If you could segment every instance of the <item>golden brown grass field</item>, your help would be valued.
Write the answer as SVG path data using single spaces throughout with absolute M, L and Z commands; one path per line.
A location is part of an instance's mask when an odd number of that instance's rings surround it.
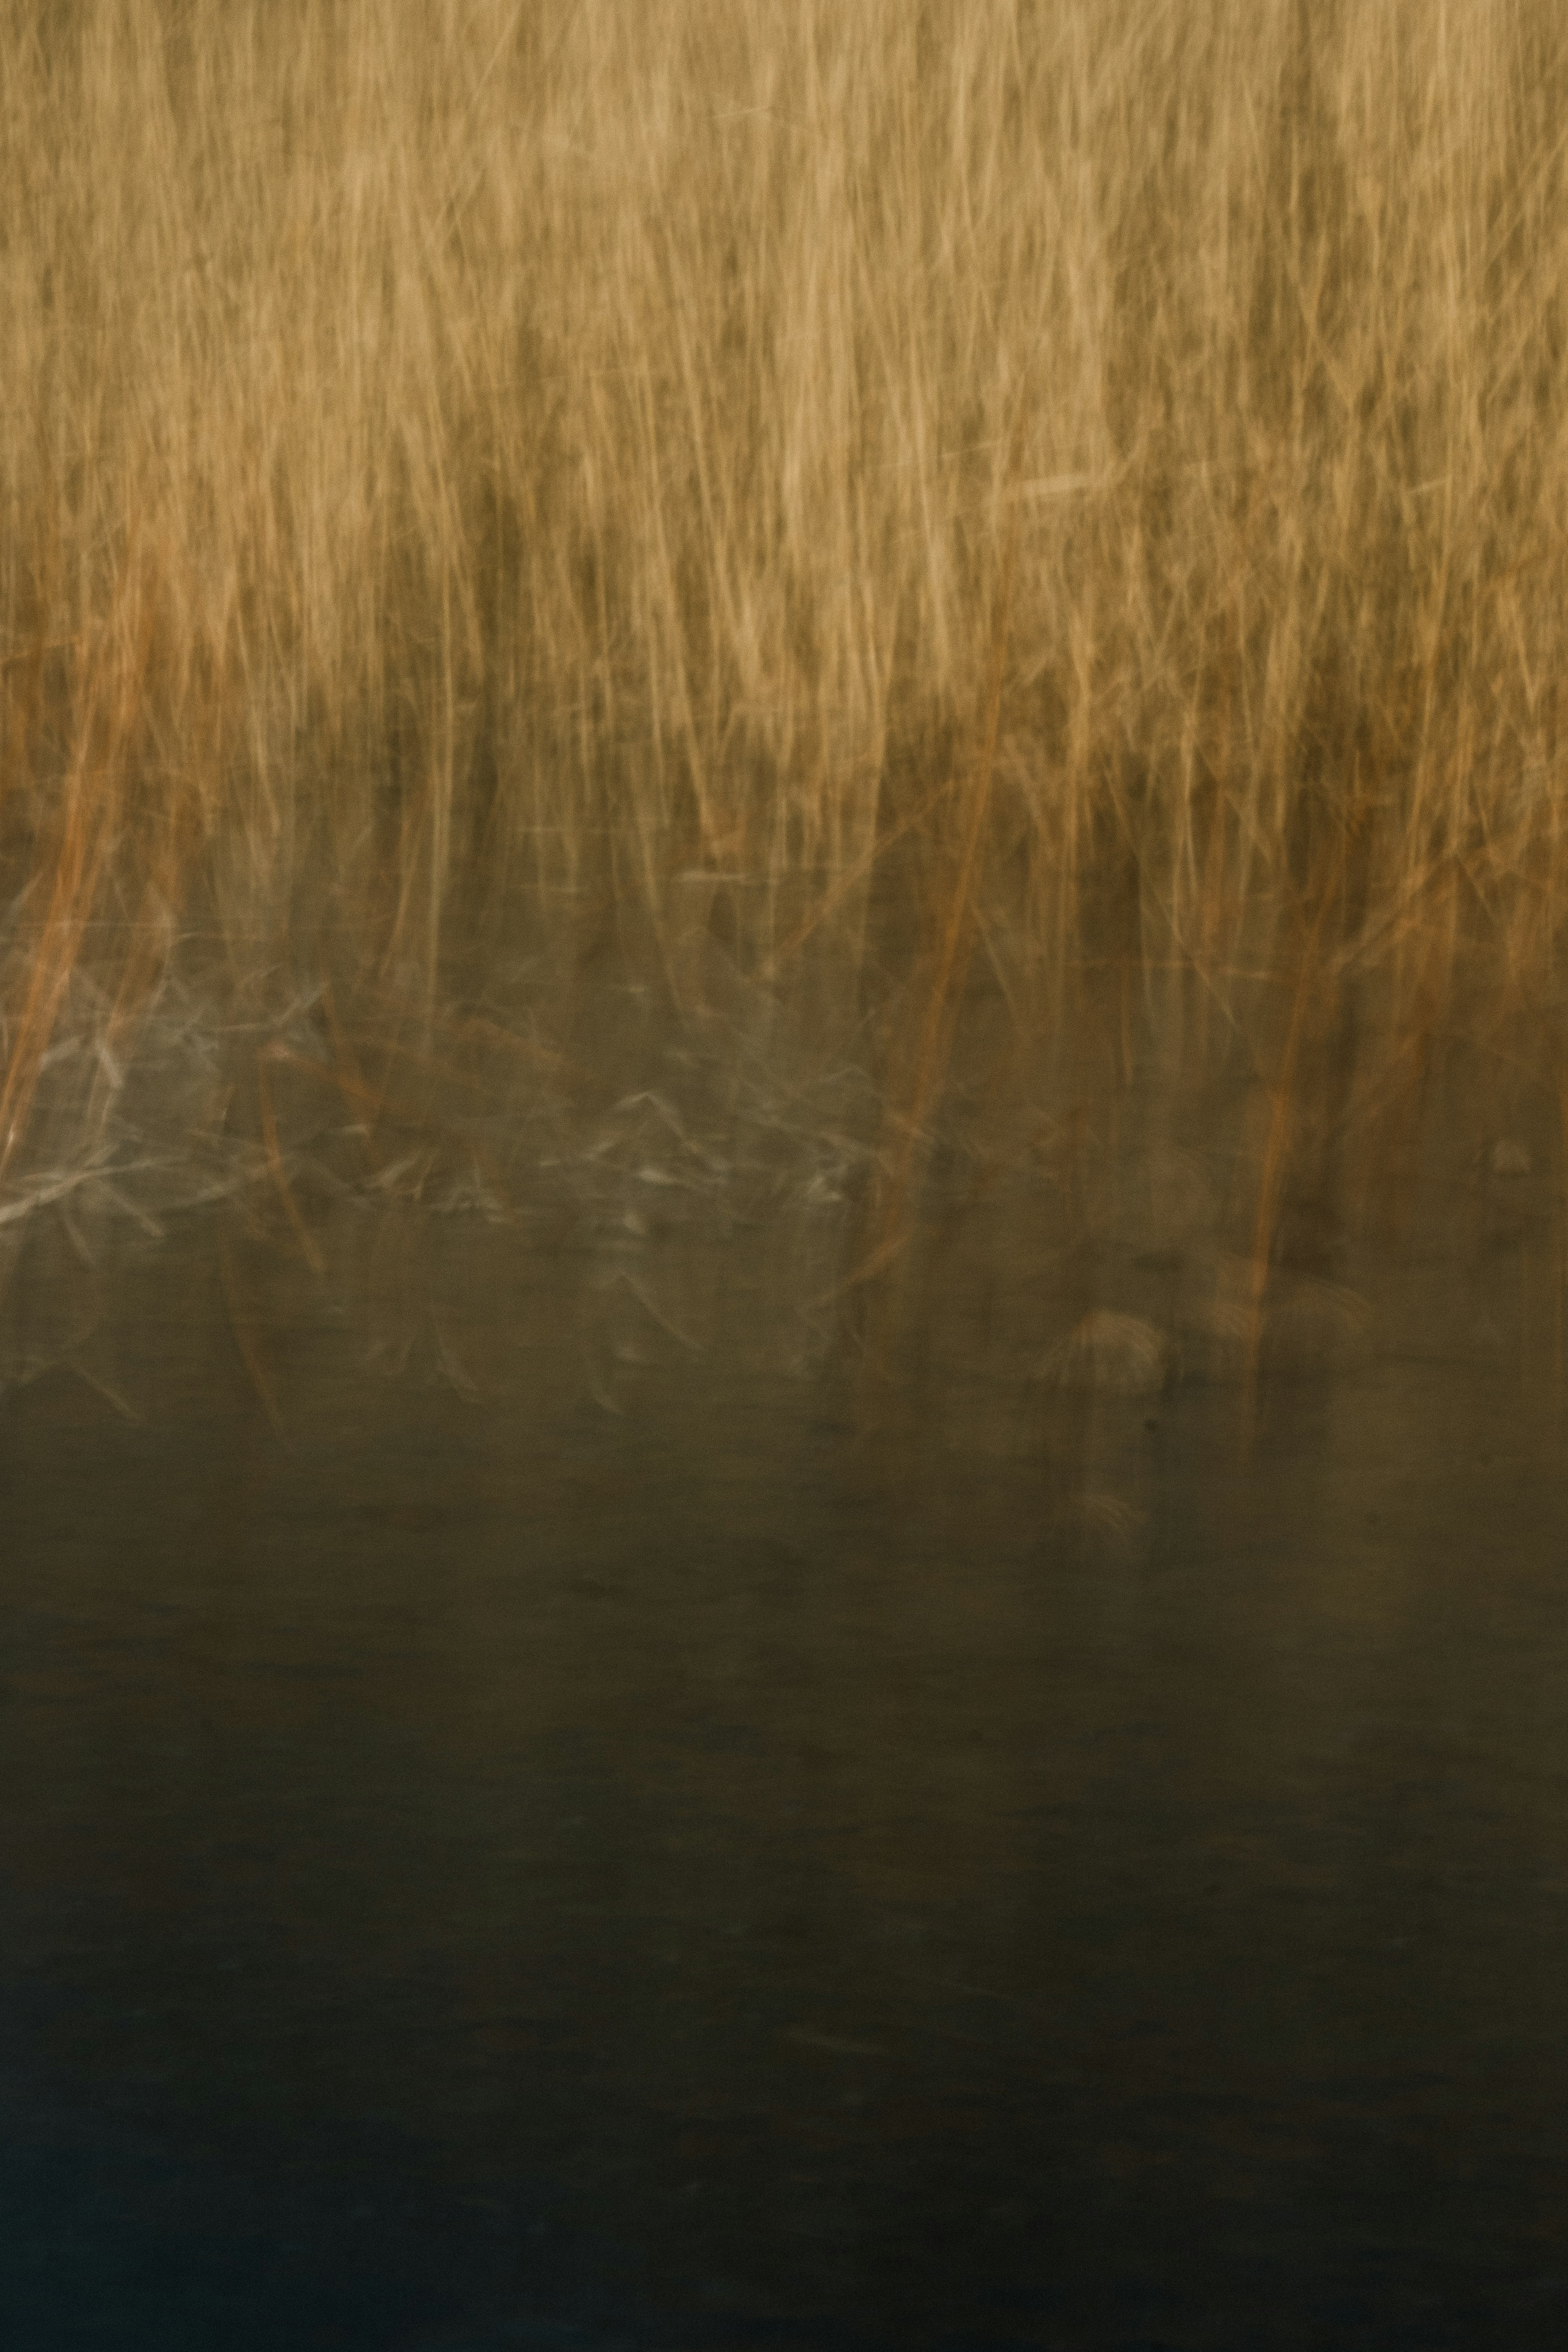
M 182 959 L 208 975 L 355 973 L 433 1023 L 466 971 L 552 890 L 635 910 L 674 969 L 702 877 L 724 877 L 735 965 L 771 985 L 827 929 L 852 980 L 889 876 L 915 1003 L 895 1077 L 911 1136 L 947 1082 L 958 1002 L 979 972 L 1029 1020 L 1030 982 L 1102 951 L 1187 975 L 1223 1021 L 1238 978 L 1277 991 L 1268 1079 L 1281 1101 L 1303 1077 L 1304 1036 L 1342 989 L 1376 987 L 1385 1075 L 1420 1066 L 1462 1001 L 1555 1068 L 1567 778 L 1560 729 L 1568 599 L 1568 32 L 1548 0 L 58 0 L 44 10 L 5 0 L 1 37 L 0 697 L 6 905 L 1 1147 L 11 1188 L 70 1151 L 33 1137 L 40 1076 L 73 1036 L 98 1058 L 97 1117 Z M 290 1050 L 261 1036 L 249 1080 L 264 1146 L 280 1167 L 269 1078 Z M 910 1172 L 893 1157 L 881 1218 L 895 1237 Z M 369 1096 L 345 1045 L 332 1071 L 350 1105 Z M 1263 1150 L 1259 1231 L 1268 1224 L 1279 1137 Z

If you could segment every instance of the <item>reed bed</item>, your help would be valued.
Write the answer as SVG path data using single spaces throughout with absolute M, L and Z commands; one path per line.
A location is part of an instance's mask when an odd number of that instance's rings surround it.
M 288 1196 L 272 1092 L 300 1005 L 366 990 L 434 1055 L 443 1010 L 554 896 L 639 923 L 675 993 L 716 924 L 734 971 L 777 991 L 827 932 L 852 1014 L 870 961 L 905 992 L 877 1069 L 888 1106 L 860 1268 L 897 1257 L 976 974 L 1033 1020 L 1031 980 L 1106 954 L 1184 971 L 1224 1036 L 1256 982 L 1277 1006 L 1258 1034 L 1275 1107 L 1260 1150 L 1253 1257 L 1266 1265 L 1315 1046 L 1369 975 L 1384 990 L 1388 1067 L 1419 1067 L 1458 999 L 1534 1039 L 1557 1070 L 1565 768 L 1559 719 L 1568 620 L 1568 36 L 1549 0 L 860 0 L 856 7 L 679 0 L 4 0 L 0 570 L 1 850 L 8 883 L 0 1157 L 12 1189 L 99 1155 L 115 1092 L 174 982 L 247 1041 L 254 1149 Z M 97 1061 L 72 1143 L 37 1091 L 73 1038 Z M 368 1081 L 321 1014 L 314 1056 L 352 1115 Z

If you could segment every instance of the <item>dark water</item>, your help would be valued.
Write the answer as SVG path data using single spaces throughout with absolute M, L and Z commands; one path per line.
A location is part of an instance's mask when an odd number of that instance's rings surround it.
M 1120 986 L 1096 1017 L 1059 1024 L 1037 1084 L 983 1004 L 948 1095 L 974 1117 L 933 1137 L 898 1309 L 846 1279 L 890 1160 L 861 1039 L 826 1045 L 768 1004 L 658 1034 L 645 988 L 534 1054 L 521 1014 L 375 1062 L 321 1011 L 235 1029 L 228 1076 L 172 998 L 144 1114 L 133 1084 L 106 1109 L 87 1034 L 48 1083 L 79 1090 L 101 1139 L 0 1209 L 0 2343 L 73 2348 L 1509 2347 L 1568 2341 L 1568 1558 L 1564 1542 L 1563 1200 L 1556 1101 L 1514 1058 L 1461 1072 L 1446 1097 L 1337 1078 L 1327 1050 L 1286 1152 L 1264 1084 L 1277 1009 L 1206 1097 L 1181 1082 L 1176 1031 L 1138 1031 Z M 1259 1200 L 1282 1168 L 1250 1336 Z M 45 1139 L 76 1133 L 74 1096 L 39 1112 Z
M 523 1368 L 475 1400 L 444 1379 L 433 1338 L 391 1383 L 302 1324 L 283 1443 L 236 1348 L 216 1249 L 195 1233 L 126 1276 L 157 1408 L 132 1423 L 75 1371 L 46 1370 L 5 1398 L 0 2307 L 8 2347 L 1101 2347 L 1558 2345 L 1568 2324 L 1568 1618 L 1556 1412 L 1497 1356 L 1374 1352 L 1329 1377 L 1265 1382 L 1253 1402 L 1210 1384 L 1076 1403 L 1072 1444 L 1136 1507 L 1065 1510 L 1049 1446 L 978 1441 L 1007 1414 L 977 1404 L 956 1440 L 921 1383 L 868 1434 L 834 1376 L 788 1377 L 680 1350 L 616 1413 L 514 1294 L 485 1359 Z

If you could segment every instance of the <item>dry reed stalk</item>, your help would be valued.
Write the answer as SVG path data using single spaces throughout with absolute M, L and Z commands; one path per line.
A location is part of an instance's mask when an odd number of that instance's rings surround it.
M 891 1154 L 892 1172 L 870 1247 L 845 1286 L 858 1287 L 885 1269 L 899 1267 L 912 1234 L 909 1208 L 917 1159 L 928 1141 L 927 1124 L 945 1082 L 956 1017 L 955 1002 L 966 973 L 975 917 L 974 897 L 982 844 L 990 806 L 1005 685 L 1018 537 L 1015 504 L 993 604 L 990 656 L 978 733 L 962 806 L 960 851 L 950 889 L 914 1058 L 909 1101 L 900 1105 L 890 1091 L 884 1124 L 900 1138 Z M 889 1353 L 896 1340 L 901 1284 L 896 1280 L 887 1291 L 880 1335 L 867 1347 L 867 1369 L 873 1380 L 885 1378 Z M 1026 408 L 1019 402 L 1006 478 L 1012 481 L 1023 444 Z
M 268 1066 L 279 1060 L 293 1057 L 279 1045 L 263 1046 L 257 1057 L 258 1091 L 267 1160 L 273 1183 L 311 1271 L 320 1277 L 325 1271 L 325 1260 L 302 1215 L 287 1175 L 279 1146 Z
M 32 1097 L 113 848 L 153 642 L 154 613 L 140 567 L 134 521 L 117 580 L 109 625 L 91 656 L 77 734 L 61 789 L 59 826 L 47 906 L 29 962 L 28 979 L 0 1093 L 0 1176 L 8 1169 L 24 1133 Z
M 1324 976 L 1321 948 L 1326 919 L 1342 884 L 1350 835 L 1348 827 L 1342 833 L 1334 870 L 1321 888 L 1318 908 L 1306 931 L 1296 972 L 1289 1019 L 1269 1096 L 1270 1113 L 1264 1148 L 1248 1269 L 1244 1370 L 1249 1387 L 1255 1383 L 1260 1363 L 1272 1245 L 1283 1181 L 1288 1167 L 1299 1058 L 1309 1013 L 1322 1012 L 1321 991 Z
M 815 908 L 763 961 L 758 976 L 765 982 L 773 982 L 816 932 L 835 917 L 862 889 L 874 870 L 898 843 L 919 831 L 939 806 L 952 796 L 952 781 L 945 778 L 942 783 L 922 798 L 910 814 L 881 834 L 840 873 L 822 895 Z

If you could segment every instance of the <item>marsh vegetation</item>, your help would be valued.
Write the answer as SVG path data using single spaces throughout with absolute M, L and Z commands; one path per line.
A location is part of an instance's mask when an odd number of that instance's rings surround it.
M 1210 1249 L 1209 1338 L 1259 1362 L 1278 1261 L 1325 1276 L 1346 1232 L 1401 1223 L 1439 1096 L 1481 1194 L 1491 1149 L 1527 1150 L 1557 1203 L 1568 1081 L 1556 961 L 1563 887 L 1568 249 L 1563 30 L 1546 0 L 1329 0 L 802 5 L 478 0 L 85 0 L 5 12 L 0 725 L 5 740 L 4 1212 L 14 1239 L 42 1212 L 132 1232 L 205 1198 L 315 1267 L 320 1194 L 510 1213 L 540 1168 L 574 1164 L 591 1194 L 647 1094 L 700 1199 L 758 1154 L 802 1232 L 844 1204 L 844 1233 L 802 1273 L 800 1345 L 843 1298 L 868 1361 L 899 1344 L 914 1243 L 961 1196 L 989 1215 L 1002 1160 L 1081 1201 L 1080 1144 L 1105 1141 L 1135 1080 L 1157 1095 L 1133 1191 L 1187 1165 L 1187 1239 L 1153 1236 L 1144 1255 Z M 1221 1088 L 1226 1158 L 1191 1176 Z M 1086 1294 L 1063 1330 L 1141 1300 Z

